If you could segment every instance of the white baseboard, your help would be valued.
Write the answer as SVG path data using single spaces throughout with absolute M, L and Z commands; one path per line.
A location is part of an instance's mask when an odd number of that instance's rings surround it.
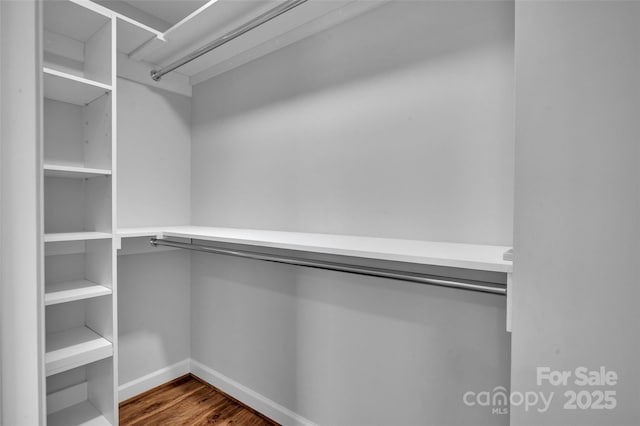
M 195 360 L 191 359 L 190 364 L 190 369 L 191 373 L 240 401 L 250 407 L 261 413 L 284 426 L 317 426 L 316 424 L 243 385 Z
M 137 379 L 131 381 L 119 386 L 118 391 L 119 403 L 141 393 L 179 377 L 190 372 L 190 359 L 186 359 L 179 362 L 151 373 Z

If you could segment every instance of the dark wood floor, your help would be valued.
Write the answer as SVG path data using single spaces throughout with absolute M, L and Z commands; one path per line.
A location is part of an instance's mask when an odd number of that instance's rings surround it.
M 272 426 L 278 424 L 247 407 L 210 385 L 191 375 L 186 375 L 122 402 L 119 407 L 120 421 L 120 426 L 192 426 L 209 425 L 242 426 Z

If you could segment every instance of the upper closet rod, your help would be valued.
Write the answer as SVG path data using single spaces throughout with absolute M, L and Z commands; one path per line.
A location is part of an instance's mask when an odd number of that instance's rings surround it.
M 419 274 L 414 274 L 387 269 L 362 266 L 356 266 L 326 261 L 305 259 L 260 253 L 237 249 L 227 249 L 189 243 L 183 243 L 167 240 L 152 238 L 149 243 L 154 246 L 165 246 L 191 250 L 226 255 L 298 266 L 302 266 L 355 274 L 379 277 L 439 286 L 502 295 L 506 295 L 506 286 L 475 280 L 467 280 L 449 279 Z
M 290 10 L 304 3 L 309 0 L 286 0 L 286 1 L 233 30 L 182 58 L 173 62 L 166 66 L 158 70 L 151 70 L 151 78 L 155 81 L 159 81 L 162 76 L 184 65 L 238 37 Z

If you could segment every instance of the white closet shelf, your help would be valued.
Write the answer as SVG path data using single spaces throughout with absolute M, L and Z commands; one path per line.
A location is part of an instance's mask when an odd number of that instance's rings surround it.
M 86 280 L 78 280 L 80 281 L 65 282 L 47 285 L 45 293 L 45 306 L 92 298 L 112 294 L 112 290 L 109 288 L 99 284 Z
M 118 236 L 151 236 L 176 237 L 270 248 L 302 251 L 314 253 L 357 257 L 378 260 L 404 262 L 418 264 L 497 272 L 508 273 L 512 272 L 512 262 L 503 260 L 503 254 L 512 247 L 504 246 L 482 245 L 380 238 L 327 234 L 306 233 L 245 229 L 190 226 L 173 226 L 152 228 L 141 228 L 119 229 Z
M 45 359 L 47 376 L 55 374 L 109 357 L 113 355 L 113 347 L 111 342 L 96 333 L 87 327 L 78 327 L 72 329 L 46 335 L 46 350 Z
M 106 93 L 111 92 L 112 88 L 110 85 L 87 79 L 71 74 L 45 67 L 43 69 L 44 93 L 44 97 L 50 99 L 82 106 L 88 104 Z
M 88 401 L 84 401 L 80 403 L 48 415 L 47 420 L 47 426 L 112 426 L 110 422 Z
M 76 241 L 82 241 L 100 239 L 109 239 L 113 236 L 109 233 L 101 232 L 86 232 L 81 232 L 57 233 L 48 233 L 44 235 L 44 242 L 53 242 Z
M 72 178 L 78 178 L 78 179 L 102 176 L 111 176 L 112 170 L 92 168 L 77 166 L 73 166 L 50 164 L 44 164 L 44 175 L 47 177 Z

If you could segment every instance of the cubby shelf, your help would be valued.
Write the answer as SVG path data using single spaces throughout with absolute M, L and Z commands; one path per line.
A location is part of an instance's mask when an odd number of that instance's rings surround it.
M 86 280 L 66 282 L 47 285 L 45 295 L 45 306 L 53 305 L 63 303 L 113 294 L 111 288 Z
M 113 347 L 111 342 L 96 333 L 87 327 L 78 327 L 60 332 L 48 334 L 46 337 L 46 352 L 45 359 L 47 376 L 59 373 L 109 357 L 113 355 Z
M 51 414 L 48 416 L 47 421 L 48 426 L 112 426 L 110 422 L 88 401 L 84 401 L 80 403 Z
M 44 97 L 53 100 L 79 105 L 86 105 L 105 94 L 111 92 L 112 86 L 108 85 L 71 74 L 45 67 L 43 69 Z
M 50 164 L 44 164 L 44 173 L 45 177 L 74 178 L 81 179 L 102 176 L 109 176 L 112 174 L 111 170 L 104 169 L 90 168 L 78 166 L 73 166 Z
M 97 7 L 91 2 L 75 0 L 69 1 L 59 1 L 43 2 L 43 25 L 45 29 L 52 32 L 83 43 L 87 42 L 99 29 L 109 22 L 110 18 L 110 13 L 103 8 Z
M 81 241 L 101 239 L 108 239 L 112 237 L 111 233 L 100 232 L 92 232 L 79 232 L 57 233 L 50 233 L 44 234 L 44 242 L 54 242 L 77 241 Z

